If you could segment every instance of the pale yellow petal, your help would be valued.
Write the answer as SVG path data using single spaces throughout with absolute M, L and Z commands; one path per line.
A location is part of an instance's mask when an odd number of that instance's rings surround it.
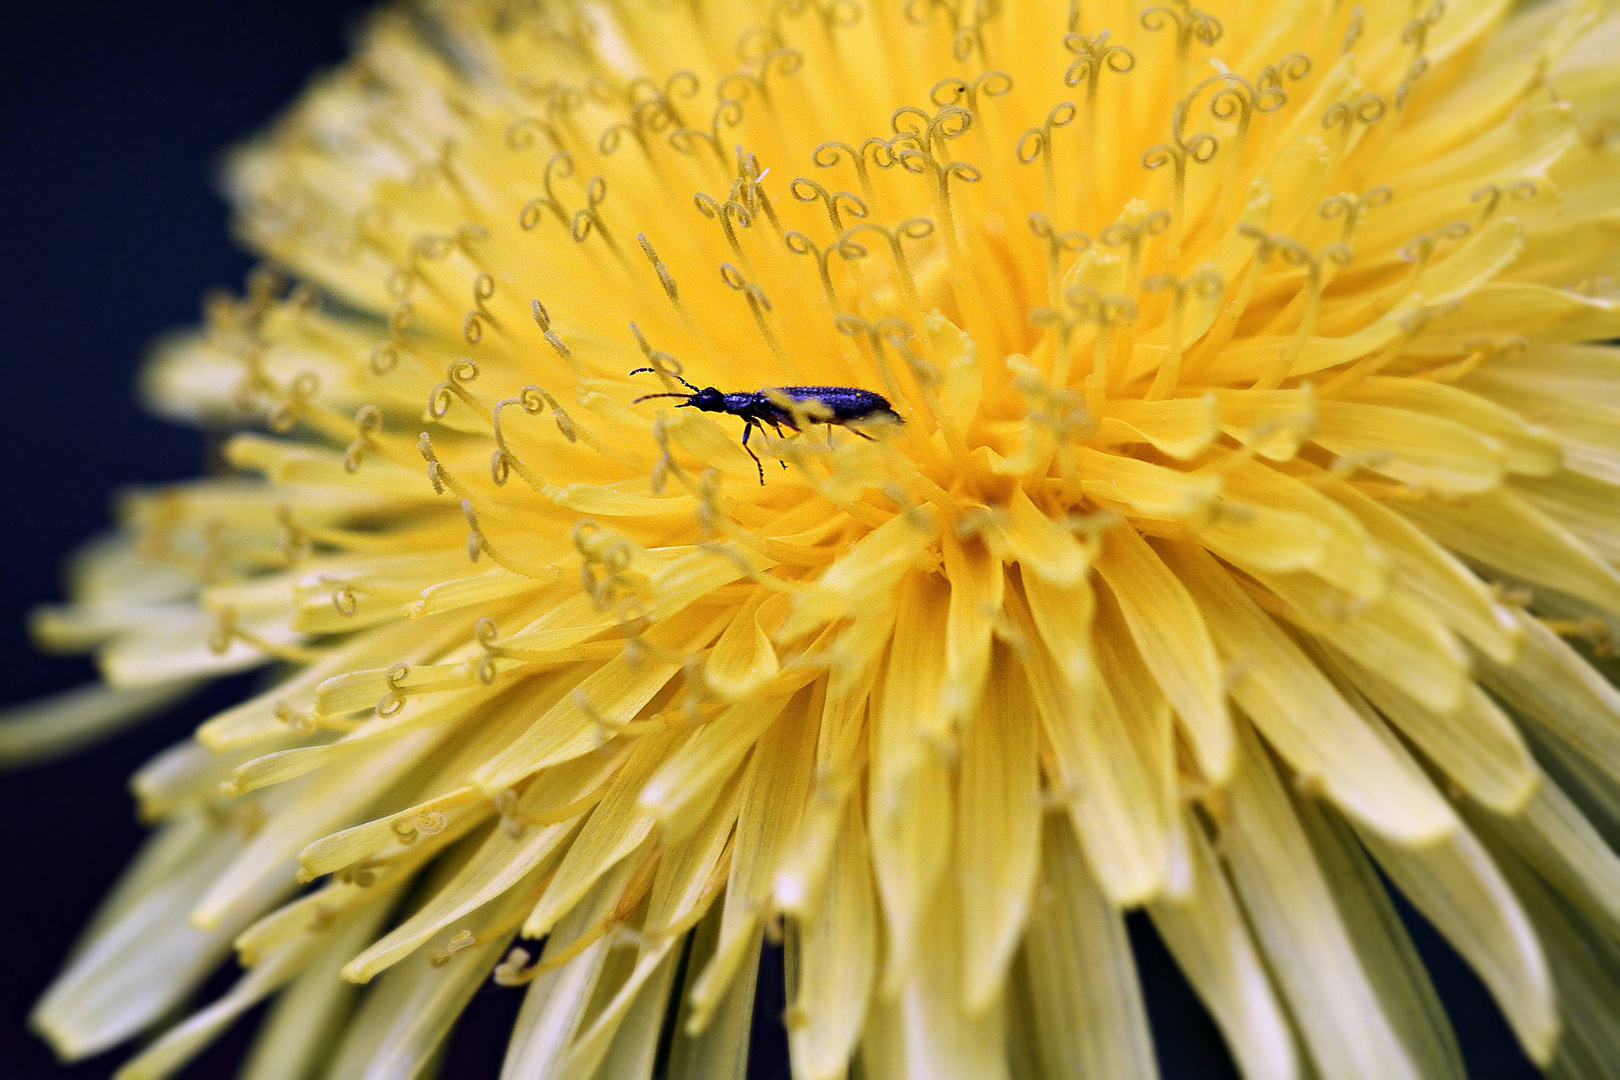
M 667 1004 L 677 967 L 677 957 L 670 945 L 665 945 L 662 957 L 647 975 L 639 965 L 632 982 L 626 984 L 601 1017 L 574 1043 L 562 1077 L 588 1077 L 595 1071 L 601 1076 L 621 1080 L 652 1080 Z M 603 1055 L 595 1070 L 590 1069 L 597 1046 L 602 1047 Z M 628 997 L 628 1006 L 619 1006 Z
M 584 1020 L 584 1014 L 603 973 L 603 967 L 612 946 L 611 938 L 603 935 L 564 962 L 539 973 L 529 985 L 511 1032 L 501 1074 L 504 1080 L 553 1074 Z M 554 949 L 549 942 L 540 956 L 543 964 L 546 952 L 561 953 L 560 943 L 575 941 L 585 934 L 607 903 L 582 903 L 563 917 L 554 930 L 560 945 Z M 604 896 L 609 891 L 605 883 L 601 892 Z
M 705 724 L 664 761 L 638 794 L 639 804 L 661 822 L 667 834 L 680 838 L 698 827 L 729 776 L 742 765 L 753 744 L 785 710 L 808 708 L 803 685 L 815 676 L 815 671 L 800 672 L 789 678 L 785 675 L 756 690 Z
M 1566 901 L 1611 936 L 1620 936 L 1620 859 L 1567 794 L 1551 778 L 1544 778 L 1534 797 L 1521 815 L 1483 821 L 1482 828 L 1490 835 L 1500 837 Z
M 1620 982 L 1615 976 L 1620 957 L 1601 933 L 1564 905 L 1517 856 L 1499 848 L 1492 850 L 1501 869 L 1533 923 L 1552 972 L 1558 995 L 1560 1032 L 1549 1074 L 1562 1080 L 1598 1080 L 1612 1071 L 1613 1063 L 1620 1059 Z
M 530 729 L 473 774 L 473 781 L 490 793 L 508 788 L 537 770 L 585 754 L 610 739 L 614 726 L 630 722 L 680 670 L 680 662 L 663 656 L 643 659 L 622 653 L 587 676 L 576 689 L 536 718 Z M 726 612 L 696 612 L 671 624 L 665 646 L 708 640 L 720 630 Z
M 1552 1055 L 1559 1027 L 1552 977 L 1533 927 L 1487 852 L 1469 830 L 1459 829 L 1453 836 L 1437 844 L 1417 849 L 1396 846 L 1369 832 L 1360 831 L 1360 838 L 1392 881 L 1465 958 L 1493 994 L 1530 1058 L 1544 1064 Z
M 1557 471 L 1562 457 L 1556 438 L 1532 425 L 1515 412 L 1480 396 L 1440 382 L 1404 378 L 1374 377 L 1360 383 L 1346 395 L 1356 401 L 1450 420 L 1461 424 L 1499 445 L 1505 468 L 1511 472 L 1533 476 L 1547 476 Z
M 318 1073 L 318 1065 L 330 1054 L 353 1008 L 360 989 L 337 974 L 354 952 L 355 944 L 341 942 L 334 944 L 277 995 L 242 1068 L 242 1080 L 302 1080 Z
M 1191 878 L 1185 896 L 1156 898 L 1147 908 L 1161 937 L 1222 1031 L 1232 1053 L 1247 1080 L 1293 1080 L 1301 1070 L 1288 1020 L 1271 985 L 1271 980 L 1223 870 L 1196 820 L 1186 821 Z
M 670 752 L 687 741 L 686 735 L 664 732 L 646 735 L 637 744 L 603 800 L 593 808 L 578 836 L 569 845 L 546 890 L 523 924 L 525 937 L 542 937 L 585 895 L 600 876 L 636 851 L 651 834 L 657 820 L 638 801 L 647 778 Z
M 1060 586 L 1074 584 L 1084 577 L 1090 566 L 1090 554 L 1062 523 L 1051 518 L 1037 506 L 1021 488 L 1016 488 L 1007 507 L 1005 527 L 987 533 L 993 544 L 999 542 L 1003 559 L 1020 563 L 1026 573 Z
M 1505 455 L 1496 444 L 1463 423 L 1401 408 L 1347 401 L 1327 400 L 1317 402 L 1317 430 L 1312 440 L 1331 453 L 1363 462 L 1364 467 L 1416 488 L 1454 496 L 1491 490 L 1501 481 L 1505 468 Z
M 1620 777 L 1620 692 L 1550 629 L 1528 615 L 1520 618 L 1524 644 L 1515 663 L 1506 666 L 1486 657 L 1479 657 L 1478 671 L 1481 683 L 1515 712 L 1538 725 L 1579 752 L 1581 756 L 1612 777 Z
M 61 755 L 136 722 L 188 695 L 198 684 L 185 679 L 179 682 L 161 683 L 121 690 L 103 685 L 86 686 L 13 707 L 0 714 L 0 767 L 46 760 Z
M 1620 562 L 1620 532 L 1613 520 L 1613 508 L 1620 503 L 1620 485 L 1566 470 L 1548 476 L 1516 480 L 1511 489 L 1515 493 L 1552 517 L 1573 533 L 1596 553 L 1611 563 Z
M 1065 822 L 1049 816 L 1043 828 L 1041 881 L 1024 950 L 1035 1024 L 1046 1075 L 1114 1076 L 1123 1080 L 1152 1080 L 1158 1076 L 1145 1008 L 1121 911 L 1109 902 L 1095 884 Z
M 243 1013 L 272 994 L 326 954 L 347 954 L 374 933 L 391 906 L 385 902 L 371 905 L 361 913 L 321 932 L 306 934 L 249 968 L 229 991 L 169 1030 L 115 1073 L 116 1080 L 156 1080 L 173 1074 L 198 1054 Z M 330 967 L 317 968 L 330 976 Z
M 413 912 L 407 920 L 353 958 L 343 969 L 343 976 L 355 982 L 366 982 L 420 948 L 437 932 L 509 890 L 532 891 L 522 889 L 525 881 L 534 886 L 552 867 L 577 827 L 572 823 L 528 830 L 516 839 L 503 829 L 493 830 L 473 856 L 465 862 L 454 879 L 436 891 L 427 904 Z
M 1398 1027 L 1387 1014 L 1334 900 L 1334 886 L 1330 883 L 1258 738 L 1240 726 L 1240 761 L 1232 784 L 1228 858 L 1233 880 L 1256 935 L 1324 1080 L 1357 1080 L 1372 1076 L 1397 1080 L 1422 1077 L 1418 1064 L 1404 1047 Z
M 975 1014 L 966 1013 L 962 1005 L 964 988 L 961 976 L 961 914 L 957 909 L 957 895 L 954 889 L 937 889 L 925 914 L 930 939 L 893 1002 L 876 1002 L 868 1028 L 869 1040 L 874 1028 L 888 1029 L 887 1061 L 881 1069 L 868 1068 L 872 1074 L 909 1080 L 1007 1080 L 1003 1007 L 998 1000 Z
M 509 895 L 470 919 L 455 935 L 443 934 L 442 944 L 418 954 L 393 970 L 364 998 L 327 1073 L 328 1077 L 351 1077 L 373 1080 L 412 1075 L 427 1066 L 452 1027 L 455 1018 L 484 981 L 515 932 L 525 897 Z M 445 957 L 436 965 L 429 955 Z
M 1080 698 L 1090 694 L 1097 676 L 1092 649 L 1092 639 L 1095 598 L 1091 581 L 1083 580 L 1067 586 L 1057 586 L 1032 575 L 1022 580 L 1024 598 L 1041 641 L 1057 666 L 1059 674 Z
M 1461 1053 L 1441 1001 L 1390 897 L 1366 853 L 1358 845 L 1350 825 L 1306 797 L 1294 799 L 1295 810 L 1333 892 L 1333 897 L 1379 1005 L 1421 1076 L 1465 1080 Z
M 229 952 L 232 938 L 257 912 L 291 890 L 291 880 L 255 883 L 234 915 L 204 931 L 175 916 L 189 908 L 237 853 L 239 840 L 199 811 L 182 815 L 155 836 L 130 872 L 130 882 L 110 897 L 107 911 L 95 920 L 64 971 L 53 982 L 30 1015 L 30 1025 L 47 1038 L 61 1055 L 73 1061 L 110 1047 L 153 1024 L 197 986 Z
M 841 1080 L 861 1033 L 876 980 L 879 916 L 869 860 L 864 817 L 858 799 L 849 802 L 823 887 L 825 895 L 814 916 L 798 921 L 796 937 L 789 937 L 788 947 L 796 959 L 797 982 L 787 1018 L 790 1046 L 795 1072 L 806 1080 Z
M 693 925 L 707 910 L 729 876 L 732 832 L 736 822 L 741 775 L 734 775 L 699 828 L 683 840 L 664 843 L 650 894 L 645 931 L 653 935 L 672 935 Z
M 320 773 L 276 793 L 295 802 L 286 803 L 242 845 L 190 911 L 190 920 L 199 927 L 212 928 L 245 913 L 253 913 L 253 898 L 266 889 L 284 889 L 292 886 L 295 855 L 311 841 L 356 821 L 382 789 L 431 751 L 445 733 L 424 731 L 409 734 L 365 756 L 340 773 Z
M 756 932 L 762 925 L 776 864 L 795 838 L 811 786 L 818 725 L 808 713 L 788 713 L 761 737 L 742 778 L 730 871 L 714 956 L 689 985 L 687 1026 L 692 1032 L 706 1025 L 741 966 L 757 953 Z
M 716 909 L 698 925 L 688 955 L 687 980 L 679 995 L 680 1007 L 676 1018 L 668 1068 L 668 1080 L 745 1080 L 757 977 L 756 957 L 762 934 L 758 929 L 750 937 L 746 952 L 751 962 L 743 963 L 700 1032 L 693 1032 L 688 1022 L 691 984 L 713 958 L 719 935 L 720 911 Z

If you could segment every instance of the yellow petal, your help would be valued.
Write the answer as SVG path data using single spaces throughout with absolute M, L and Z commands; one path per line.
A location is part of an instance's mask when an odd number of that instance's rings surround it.
M 1611 612 L 1620 613 L 1620 572 L 1601 559 L 1568 530 L 1524 500 L 1502 489 L 1453 504 L 1433 501 L 1403 503 L 1397 508 L 1436 540 L 1467 558 L 1473 559 L 1529 582 L 1578 596 Z
M 984 546 L 957 540 L 954 535 L 946 534 L 941 539 L 942 555 L 946 576 L 951 586 L 945 645 L 946 670 L 941 705 L 949 719 L 959 721 L 970 713 L 977 701 L 989 672 L 993 613 L 1001 611 L 1005 578 L 1002 568 Z
M 1128 527 L 1110 530 L 1097 566 L 1116 598 L 1141 657 L 1174 707 L 1206 779 L 1217 785 L 1223 783 L 1231 767 L 1232 739 L 1224 686 L 1204 619 L 1182 584 L 1141 536 Z
M 964 729 L 960 754 L 958 798 L 960 817 L 956 875 L 962 914 L 964 1008 L 975 1015 L 990 1005 L 999 993 L 1024 927 L 1038 866 L 1041 796 L 1037 769 L 1038 753 L 1035 701 L 1021 674 L 1012 669 L 989 687 L 979 712 Z M 1006 647 L 996 648 L 997 668 L 1011 669 L 1017 661 Z
M 1019 562 L 1026 572 L 1057 585 L 1070 585 L 1082 579 L 1090 567 L 1090 555 L 1068 529 L 1042 512 L 1020 487 L 1013 492 L 1006 508 L 1007 515 L 1004 528 L 988 533 L 993 542 L 999 541 L 1003 560 Z
M 905 798 L 910 775 L 928 756 L 943 757 L 954 743 L 954 735 L 944 711 L 942 690 L 946 673 L 945 643 L 949 616 L 949 589 L 944 580 L 936 575 L 910 574 L 904 579 L 896 597 L 896 618 L 883 691 L 871 720 L 873 819 L 882 820 Z
M 1150 764 L 1141 760 L 1118 703 L 1102 678 L 1087 684 L 1092 691 L 1082 695 L 1064 678 L 1049 650 L 1041 643 L 1026 605 L 1017 590 L 1008 590 L 1007 611 L 1027 643 L 1020 657 L 1040 714 L 1043 729 L 1053 748 L 1062 789 L 1060 794 L 1085 845 L 1088 862 L 1106 896 L 1116 905 L 1139 903 L 1154 895 L 1164 884 L 1169 854 L 1168 823 L 1162 819 L 1162 792 Z
M 894 806 L 879 806 L 882 793 L 874 789 L 869 794 L 870 815 L 869 826 L 875 877 L 883 903 L 888 945 L 882 982 L 883 992 L 892 997 L 922 963 L 929 963 L 942 945 L 928 916 L 935 894 L 939 892 L 951 849 L 956 814 L 947 766 L 934 755 L 925 755 L 913 769 L 904 797 Z
M 652 733 L 638 740 L 630 757 L 567 850 L 547 888 L 523 924 L 525 937 L 541 937 L 551 931 L 557 920 L 576 905 L 599 877 L 636 851 L 651 834 L 656 820 L 637 801 L 643 786 L 663 757 L 686 741 L 684 734 Z
M 1399 692 L 1389 681 L 1353 661 L 1328 654 L 1330 671 L 1342 676 L 1464 792 L 1499 814 L 1518 814 L 1533 797 L 1541 780 L 1540 772 L 1515 725 L 1473 682 L 1466 685 L 1458 708 L 1448 713 L 1432 711 Z
M 1248 462 L 1226 472 L 1225 491 L 1235 501 L 1309 517 L 1326 530 L 1321 560 L 1309 569 L 1326 582 L 1355 597 L 1370 600 L 1385 591 L 1388 575 L 1387 560 L 1355 518 L 1311 487 L 1289 476 L 1254 462 Z M 1233 560 L 1241 565 L 1250 561 L 1244 553 L 1234 553 Z
M 1358 715 L 1340 697 L 1314 664 L 1211 558 L 1180 543 L 1163 549 L 1169 563 L 1186 583 L 1210 625 L 1212 637 L 1226 662 L 1236 667 L 1232 696 L 1294 770 L 1318 782 L 1338 807 L 1399 843 L 1420 843 L 1443 835 L 1455 822 L 1448 806 L 1421 775 L 1394 757 Z
M 1109 402 L 1109 412 L 1102 418 L 1096 438 L 1102 445 L 1128 445 L 1132 443 L 1146 443 L 1175 459 L 1186 460 L 1195 457 L 1211 445 L 1220 432 L 1221 413 L 1212 393 L 1203 397 L 1147 401 L 1124 399 Z
M 881 603 L 912 561 L 934 537 L 931 519 L 921 510 L 921 521 L 906 513 L 897 515 L 861 540 L 829 567 L 815 583 L 796 594 L 792 611 L 778 633 L 779 639 L 788 640 L 846 614 L 856 607 Z
M 1419 598 L 1454 631 L 1499 662 L 1510 662 L 1518 647 L 1519 632 L 1513 614 L 1495 599 L 1485 583 L 1414 524 L 1345 483 L 1325 486 L 1324 491 L 1352 513 L 1391 558 L 1399 585 Z

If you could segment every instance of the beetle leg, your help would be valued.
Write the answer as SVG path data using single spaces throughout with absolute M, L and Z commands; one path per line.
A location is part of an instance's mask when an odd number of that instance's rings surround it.
M 769 423 L 773 429 L 777 438 L 780 440 L 785 438 L 779 421 L 775 419 L 767 419 L 765 422 Z M 779 463 L 785 471 L 788 467 L 787 462 L 779 458 Z
M 762 487 L 764 484 L 764 475 L 762 463 L 757 455 L 749 445 L 749 438 L 757 423 L 751 420 L 745 423 L 745 429 L 742 438 L 742 446 L 749 455 L 755 461 L 759 474 L 759 481 Z
M 848 430 L 862 438 L 868 441 L 875 441 L 872 437 L 857 429 L 849 426 Z

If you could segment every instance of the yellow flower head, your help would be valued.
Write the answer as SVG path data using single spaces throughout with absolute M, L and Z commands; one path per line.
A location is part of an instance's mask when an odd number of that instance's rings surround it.
M 233 948 L 246 970 L 236 988 L 152 1042 L 121 1076 L 166 1076 L 250 1005 L 279 991 L 249 1076 L 407 1077 L 426 1067 L 480 984 L 527 985 L 504 1075 L 553 1078 L 734 1076 L 745 1058 L 761 940 L 783 942 L 794 1077 L 929 1078 L 1150 1077 L 1156 1069 L 1122 913 L 1144 907 L 1249 1078 L 1421 1078 L 1458 1070 L 1456 1044 L 1374 866 L 1473 964 L 1534 1060 L 1602 1071 L 1620 1056 L 1620 863 L 1601 837 L 1620 831 L 1620 703 L 1607 646 L 1620 599 L 1620 350 L 1583 343 L 1618 336 L 1620 15 L 1562 0 L 1511 13 L 1503 0 L 1169 3 L 954 0 L 450 1 L 378 14 L 357 53 L 230 165 L 240 235 L 272 265 L 154 358 L 145 385 L 163 413 L 237 427 L 227 474 L 129 498 L 122 533 L 81 559 L 74 603 L 38 619 L 46 644 L 98 649 L 109 686 L 37 707 L 3 735 L 13 755 L 150 709 L 201 678 L 276 661 L 279 680 L 143 769 L 134 788 L 159 830 L 34 1018 L 63 1054 L 89 1054 L 158 1022 Z

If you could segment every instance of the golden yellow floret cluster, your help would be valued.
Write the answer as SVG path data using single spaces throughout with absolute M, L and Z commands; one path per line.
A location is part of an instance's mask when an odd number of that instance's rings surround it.
M 154 356 L 144 386 L 162 413 L 233 430 L 221 475 L 126 498 L 122 530 L 78 561 L 73 602 L 37 618 L 47 645 L 97 650 L 107 681 L 0 728 L 8 755 L 120 723 L 215 675 L 274 663 L 275 682 L 139 772 L 134 789 L 158 831 L 34 1017 L 65 1055 L 90 1054 L 155 1024 L 234 951 L 242 981 L 147 1046 L 121 1076 L 167 1076 L 249 1007 L 280 991 L 246 1072 L 254 1079 L 409 1077 L 430 1066 L 461 1009 L 489 978 L 524 995 L 503 1075 L 561 1080 L 741 1075 L 762 941 L 781 942 L 794 1077 L 923 1080 L 1155 1076 L 1157 1067 L 1123 916 L 1144 908 L 1250 1080 L 1460 1076 L 1457 1042 L 1379 876 L 1396 885 L 1475 969 L 1534 1061 L 1588 1077 L 1620 1056 L 1620 700 L 1607 643 L 1620 611 L 1620 349 L 1589 343 L 1620 336 L 1620 17 L 1598 3 L 1474 0 L 1022 2 L 1018 0 L 443 0 L 378 13 L 348 62 L 229 164 L 239 232 L 268 267 Z M 777 425 L 680 407 L 706 386 L 769 404 Z M 829 400 L 783 387 L 859 388 L 893 405 L 839 418 Z

